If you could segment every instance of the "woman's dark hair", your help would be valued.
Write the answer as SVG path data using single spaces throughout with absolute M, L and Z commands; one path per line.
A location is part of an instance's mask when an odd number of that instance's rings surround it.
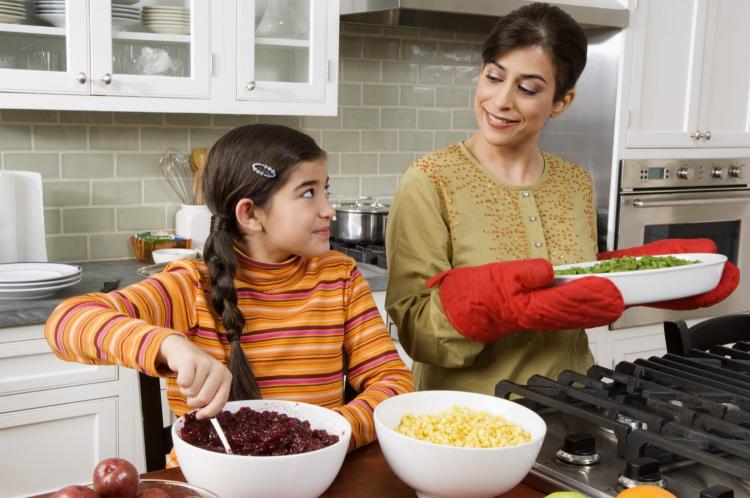
M 306 134 L 284 126 L 263 124 L 255 124 L 236 128 L 223 135 L 211 148 L 205 170 L 202 188 L 206 204 L 212 213 L 210 233 L 204 248 L 204 258 L 208 266 L 210 281 L 210 303 L 214 311 L 221 319 L 231 344 L 229 369 L 233 376 L 230 395 L 231 400 L 260 398 L 260 392 L 254 375 L 240 344 L 245 322 L 243 315 L 237 305 L 237 296 L 234 284 L 237 262 L 233 245 L 243 237 L 236 222 L 235 207 L 240 200 L 250 198 L 257 207 L 265 206 L 277 190 L 284 185 L 293 169 L 301 162 L 312 161 L 326 157 L 325 152 Z
M 555 87 L 554 102 L 558 101 L 570 90 L 574 87 L 586 64 L 588 43 L 583 29 L 571 16 L 558 7 L 545 3 L 535 3 L 519 8 L 500 18 L 491 31 L 482 48 L 482 56 L 484 64 L 492 62 L 504 54 L 515 49 L 536 46 L 543 48 L 551 58 L 555 73 Z

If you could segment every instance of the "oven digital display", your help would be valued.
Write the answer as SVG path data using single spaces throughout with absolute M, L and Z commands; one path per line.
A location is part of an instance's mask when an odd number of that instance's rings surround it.
M 665 168 L 662 167 L 658 168 L 650 167 L 647 171 L 647 179 L 652 180 L 660 180 L 665 178 Z

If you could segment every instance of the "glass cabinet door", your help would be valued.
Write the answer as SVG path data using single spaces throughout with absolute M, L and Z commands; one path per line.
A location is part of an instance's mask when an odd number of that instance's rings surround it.
M 88 0 L 0 0 L 0 78 L 4 92 L 34 92 L 84 94 L 89 94 L 88 55 Z
M 104 95 L 127 95 L 145 97 L 209 97 L 211 63 L 210 15 L 209 0 L 91 0 L 92 33 L 91 37 L 92 59 L 92 93 Z
M 238 0 L 237 35 L 238 44 L 237 51 L 237 96 L 239 100 L 324 100 L 328 70 L 326 60 L 326 28 L 328 21 L 328 2 L 324 0 Z

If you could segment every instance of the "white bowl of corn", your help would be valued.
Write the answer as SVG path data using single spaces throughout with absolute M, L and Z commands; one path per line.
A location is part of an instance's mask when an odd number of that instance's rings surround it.
M 383 454 L 391 469 L 401 480 L 414 489 L 420 498 L 490 498 L 509 491 L 523 479 L 531 468 L 540 450 L 546 431 L 546 423 L 535 412 L 515 402 L 488 395 L 457 391 L 421 391 L 388 398 L 377 406 L 374 415 L 376 431 Z

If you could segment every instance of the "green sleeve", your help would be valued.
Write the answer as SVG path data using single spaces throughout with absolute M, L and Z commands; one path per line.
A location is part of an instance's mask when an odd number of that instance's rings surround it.
M 411 167 L 401 178 L 389 215 L 387 225 L 386 245 L 388 264 L 388 282 L 386 300 L 387 311 L 398 327 L 399 338 L 404 349 L 415 361 L 447 368 L 459 368 L 471 365 L 485 345 L 469 340 L 455 330 L 445 316 L 440 301 L 439 288 L 427 288 L 425 281 L 439 272 L 451 269 L 451 241 L 447 213 L 428 175 L 416 167 Z

